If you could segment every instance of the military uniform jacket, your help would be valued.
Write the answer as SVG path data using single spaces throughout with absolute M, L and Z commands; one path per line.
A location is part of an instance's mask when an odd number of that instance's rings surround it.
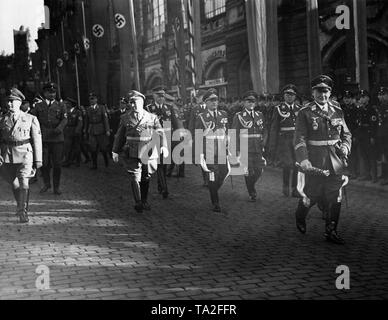
M 236 129 L 236 140 L 237 152 L 240 152 L 240 138 L 248 139 L 248 152 L 251 153 L 260 154 L 261 156 L 267 137 L 267 132 L 265 128 L 264 117 L 262 113 L 258 111 L 252 111 L 244 109 L 243 111 L 239 112 L 235 115 L 233 120 L 232 129 Z M 251 113 L 251 112 L 253 112 L 253 118 Z
M 64 142 L 64 129 L 67 124 L 67 111 L 65 106 L 55 100 L 54 100 L 49 107 L 45 100 L 36 104 L 35 108 L 31 110 L 31 114 L 35 115 L 37 117 L 41 127 L 42 134 L 42 138 L 43 142 Z
M 353 134 L 355 130 L 356 130 L 358 126 L 359 113 L 359 109 L 355 104 L 345 105 L 347 104 L 342 104 L 341 107 L 344 113 L 344 117 L 349 129 Z
M 98 105 L 94 106 L 96 107 L 90 106 L 86 109 L 86 132 L 90 135 L 96 136 L 101 135 L 105 135 L 110 131 L 109 120 L 107 112 L 105 106 L 96 104 Z
M 363 139 L 368 138 L 376 138 L 379 121 L 378 111 L 374 107 L 369 105 L 365 107 L 361 107 L 359 110 L 358 124 L 357 128 L 354 132 L 355 137 Z
M 35 116 L 22 112 L 21 111 L 15 123 L 10 114 L 3 115 L 0 119 L 0 153 L 5 163 L 15 164 L 24 163 L 42 162 L 42 139 L 40 125 L 38 120 Z
M 228 132 L 228 114 L 224 111 L 214 111 L 214 117 L 208 109 L 206 111 L 198 115 L 196 119 L 195 129 L 202 129 L 204 133 L 203 142 L 203 153 L 205 156 L 210 154 L 214 154 L 214 163 L 216 163 L 220 152 L 227 154 L 228 138 L 227 134 Z M 196 139 L 195 137 L 192 138 Z
M 158 106 L 154 103 L 147 106 L 145 109 L 149 112 L 156 115 L 158 117 L 159 121 L 165 132 L 167 131 L 181 129 L 183 128 L 183 124 L 179 118 L 178 112 L 173 106 L 166 104 L 164 104 L 160 106 Z M 170 122 L 172 124 L 169 126 L 167 126 L 166 122 Z
M 380 137 L 388 138 L 388 105 L 381 107 L 379 115 L 379 125 L 377 133 L 377 136 Z
M 194 136 L 194 132 L 195 128 L 196 120 L 199 114 L 200 114 L 206 111 L 206 104 L 202 103 L 194 106 L 193 107 L 191 110 L 190 115 L 188 128 L 192 135 Z
M 328 112 L 324 113 L 316 102 L 311 102 L 299 111 L 297 118 L 294 143 L 296 154 L 296 161 L 299 163 L 307 159 L 311 162 L 313 167 L 325 170 L 330 170 L 336 174 L 341 174 L 345 166 L 336 151 L 335 146 L 339 144 L 346 147 L 350 153 L 351 147 L 351 134 L 344 119 L 343 110 L 329 101 L 328 106 Z
M 80 135 L 82 132 L 83 123 L 82 112 L 81 110 L 77 108 L 72 108 L 68 113 L 68 121 L 67 126 L 65 129 L 65 135 Z
M 119 153 L 124 151 L 126 157 L 133 158 L 142 158 L 143 154 L 143 150 L 158 134 L 161 140 L 161 145 L 167 147 L 167 142 L 164 134 L 163 129 L 157 116 L 144 110 L 144 113 L 141 119 L 137 119 L 135 112 L 129 112 L 124 114 L 121 118 L 120 124 L 115 137 L 112 151 L 115 153 Z M 158 153 L 156 148 L 152 148 L 152 154 L 150 155 L 150 159 L 158 158 Z

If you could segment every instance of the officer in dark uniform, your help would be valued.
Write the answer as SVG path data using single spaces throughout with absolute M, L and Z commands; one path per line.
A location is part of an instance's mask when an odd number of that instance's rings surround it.
M 43 162 L 42 173 L 44 182 L 44 186 L 40 192 L 43 193 L 47 192 L 51 187 L 51 177 L 50 172 L 52 167 L 53 171 L 53 178 L 54 194 L 59 195 L 61 194 L 60 188 L 61 172 L 61 167 L 63 158 L 64 144 L 64 130 L 68 121 L 66 108 L 63 104 L 56 101 L 56 97 L 57 87 L 55 83 L 48 83 L 43 87 L 44 99 L 42 102 L 36 104 L 34 109 L 30 112 L 38 118 L 42 130 L 43 150 Z
M 67 111 L 68 118 L 68 122 L 64 132 L 65 142 L 64 148 L 65 152 L 65 160 L 62 167 L 68 167 L 72 164 L 75 163 L 78 168 L 80 166 L 81 156 L 81 152 L 80 148 L 82 131 L 83 124 L 82 111 L 78 108 L 76 106 L 77 103 L 75 99 L 68 97 L 64 101 Z
M 219 202 L 218 191 L 221 187 L 228 176 L 230 171 L 230 165 L 227 157 L 228 153 L 227 147 L 228 116 L 226 112 L 218 110 L 218 93 L 216 89 L 212 88 L 206 92 L 203 98 L 207 106 L 207 110 L 197 116 L 195 128 L 203 130 L 203 152 L 200 154 L 199 161 L 204 171 L 207 172 L 208 178 L 208 185 L 214 212 L 222 212 Z M 202 137 L 195 136 L 194 139 L 197 140 Z
M 388 185 L 388 87 L 381 87 L 378 94 L 379 98 L 379 125 L 377 135 L 379 143 L 379 150 L 381 158 L 381 185 Z
M 159 156 L 157 151 L 159 147 L 157 138 L 161 137 L 161 153 L 164 157 L 168 157 L 168 149 L 163 129 L 157 116 L 144 110 L 144 106 L 145 96 L 139 92 L 133 90 L 128 93 L 128 100 L 132 110 L 123 115 L 114 141 L 112 154 L 114 162 L 118 162 L 120 152 L 130 177 L 131 186 L 135 202 L 135 210 L 138 212 L 151 209 L 147 201 L 148 195 L 150 177 L 157 169 L 157 164 Z M 146 151 L 151 148 L 151 154 Z M 153 139 L 155 144 L 151 145 Z
M 196 103 L 191 110 L 190 115 L 189 121 L 188 128 L 191 134 L 193 143 L 192 146 L 192 150 L 195 150 L 195 143 L 194 145 L 195 139 L 195 126 L 198 115 L 206 111 L 206 103 L 204 103 L 203 98 L 206 93 L 206 90 L 199 89 L 197 93 L 196 98 Z M 203 186 L 206 187 L 208 186 L 207 175 L 207 173 L 201 168 L 201 169 L 203 180 Z
M 370 94 L 365 90 L 361 90 L 358 95 L 359 99 L 359 118 L 358 127 L 354 132 L 355 139 L 357 143 L 357 151 L 360 161 L 361 176 L 360 181 L 371 180 L 375 183 L 377 182 L 377 156 L 376 143 L 378 124 L 378 114 L 376 108 L 370 104 Z
M 344 92 L 342 102 L 340 106 L 344 113 L 344 117 L 349 130 L 353 134 L 357 130 L 358 126 L 359 114 L 359 110 L 357 106 L 354 102 L 354 96 L 351 91 L 348 90 Z M 349 170 L 352 178 L 357 178 L 359 174 L 359 161 L 358 157 L 357 152 L 352 152 L 349 156 Z M 352 147 L 353 150 L 357 150 L 357 142 L 353 136 Z
M 128 102 L 126 97 L 121 97 L 119 102 L 119 106 L 113 106 L 113 107 L 109 112 L 109 125 L 111 130 L 110 141 L 110 149 L 112 149 L 114 141 L 115 135 L 117 132 L 120 122 L 122 115 L 124 115 L 129 109 L 129 107 Z
M 147 111 L 157 115 L 166 135 L 172 135 L 172 131 L 173 132 L 178 129 L 183 129 L 183 124 L 179 118 L 177 110 L 174 109 L 174 107 L 165 103 L 165 95 L 166 93 L 164 87 L 160 86 L 153 89 L 153 96 L 154 102 L 145 108 Z M 158 166 L 157 174 L 158 178 L 158 187 L 159 193 L 161 193 L 164 199 L 168 198 L 168 189 L 166 177 L 167 171 L 167 165 L 163 163 L 163 159 L 159 159 L 161 160 Z M 171 150 L 171 146 L 169 146 L 169 150 Z
M 97 170 L 97 162 L 98 152 L 102 153 L 104 159 L 105 167 L 109 167 L 108 149 L 109 145 L 110 129 L 108 116 L 107 111 L 104 105 L 98 104 L 98 96 L 93 92 L 89 94 L 89 102 L 90 104 L 86 110 L 86 132 L 88 136 L 89 146 L 91 154 L 92 160 L 92 170 Z
M 293 144 L 293 140 L 295 131 L 295 124 L 297 115 L 301 107 L 295 103 L 297 92 L 296 85 L 290 84 L 284 87 L 282 91 L 283 92 L 284 100 L 281 104 L 275 107 L 271 123 L 270 132 L 269 153 L 273 161 L 278 161 L 283 171 L 283 194 L 288 197 L 290 193 L 290 174 L 292 177 L 291 184 L 293 197 L 300 197 L 296 189 L 297 179 L 297 170 L 295 167 L 295 152 Z
M 42 140 L 40 127 L 38 119 L 34 116 L 23 112 L 19 109 L 25 97 L 18 89 L 12 88 L 8 100 L 9 111 L 0 117 L 0 173 L 12 187 L 13 192 L 17 205 L 17 214 L 21 223 L 29 222 L 28 215 L 29 187 L 29 179 L 35 176 L 36 170 L 42 166 Z
M 251 202 L 255 202 L 257 197 L 255 186 L 261 175 L 266 164 L 266 161 L 263 156 L 263 151 L 267 137 L 267 130 L 265 129 L 264 118 L 263 114 L 259 111 L 254 110 L 257 102 L 258 94 L 253 91 L 248 91 L 243 96 L 243 111 L 237 113 L 234 118 L 232 126 L 232 129 L 236 130 L 237 153 L 238 157 L 237 163 L 241 161 L 241 157 L 245 157 L 247 165 L 245 172 L 245 181 Z M 240 139 L 247 139 L 247 150 L 241 150 Z
M 332 103 L 330 96 L 333 85 L 332 78 L 321 74 L 311 82 L 314 100 L 299 111 L 297 118 L 294 143 L 296 152 L 296 158 L 304 174 L 299 173 L 298 190 L 302 193 L 303 199 L 300 199 L 296 213 L 296 226 L 301 233 L 306 233 L 306 217 L 311 207 L 317 203 L 321 203 L 324 208 L 328 208 L 326 220 L 325 236 L 327 240 L 337 244 L 343 244 L 344 240 L 338 235 L 337 230 L 341 207 L 342 189 L 344 182 L 343 171 L 346 165 L 345 160 L 351 149 L 351 134 L 345 122 L 343 112 L 337 104 Z M 317 171 L 326 173 L 325 174 L 315 175 Z

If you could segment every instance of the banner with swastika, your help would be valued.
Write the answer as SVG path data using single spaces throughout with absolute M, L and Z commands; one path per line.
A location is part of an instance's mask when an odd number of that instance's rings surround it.
M 114 16 L 114 19 L 116 27 L 119 29 L 123 28 L 126 24 L 126 20 L 124 16 L 122 14 L 118 13 L 117 12 Z
M 99 38 L 103 37 L 104 33 L 104 28 L 99 24 L 94 24 L 92 28 L 92 32 L 95 37 Z

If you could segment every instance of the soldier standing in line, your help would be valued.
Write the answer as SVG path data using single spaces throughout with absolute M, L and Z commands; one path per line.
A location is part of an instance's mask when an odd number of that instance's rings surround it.
M 267 130 L 265 129 L 264 118 L 263 114 L 259 111 L 254 110 L 257 102 L 258 94 L 253 91 L 248 91 L 243 96 L 243 111 L 237 113 L 234 118 L 232 126 L 232 129 L 236 130 L 237 153 L 238 161 L 239 163 L 242 156 L 248 157 L 248 165 L 244 176 L 251 203 L 255 202 L 257 197 L 255 186 L 261 175 L 266 164 L 266 161 L 263 156 L 263 152 L 267 135 Z M 241 155 L 240 138 L 248 139 L 248 146 L 247 155 Z M 242 130 L 246 132 L 241 132 Z
M 338 244 L 344 244 L 344 240 L 338 235 L 337 230 L 341 208 L 343 181 L 343 172 L 346 165 L 345 160 L 351 149 L 351 134 L 344 119 L 343 112 L 340 107 L 329 100 L 333 84 L 332 78 L 322 75 L 314 79 L 311 84 L 314 100 L 299 111 L 297 118 L 294 143 L 296 152 L 296 159 L 305 175 L 305 183 L 301 182 L 298 188 L 305 196 L 300 200 L 295 214 L 297 228 L 302 234 L 306 234 L 306 217 L 311 207 L 317 203 L 321 203 L 324 208 L 328 208 L 326 219 L 325 236 L 326 240 Z M 311 172 L 326 171 L 326 175 L 316 175 Z
M 365 90 L 361 90 L 358 95 L 360 108 L 359 111 L 359 118 L 358 127 L 354 133 L 358 148 L 358 154 L 360 161 L 361 176 L 359 180 L 363 181 L 372 180 L 373 184 L 377 182 L 377 158 L 376 141 L 378 125 L 378 114 L 376 108 L 370 104 L 370 94 Z
M 9 112 L 0 117 L 0 173 L 11 186 L 17 205 L 17 214 L 21 223 L 25 223 L 29 221 L 28 214 L 29 190 L 29 179 L 35 176 L 36 172 L 42 165 L 42 140 L 40 127 L 38 119 L 34 116 L 27 113 L 21 112 L 20 107 L 25 97 L 19 90 L 14 88 L 8 97 Z
M 64 103 L 67 109 L 68 121 L 67 125 L 64 132 L 65 144 L 64 143 L 65 156 L 65 160 L 62 167 L 70 167 L 74 162 L 77 167 L 81 166 L 80 165 L 81 157 L 81 152 L 80 148 L 82 131 L 83 123 L 82 115 L 82 111 L 76 107 L 77 101 L 69 97 L 64 100 Z
M 160 124 L 161 124 L 166 135 L 171 133 L 178 129 L 183 129 L 183 124 L 179 118 L 178 113 L 174 108 L 174 107 L 165 103 L 165 89 L 161 86 L 160 86 L 153 89 L 153 98 L 154 102 L 144 108 L 149 112 L 155 114 L 159 118 Z M 168 194 L 169 195 L 166 177 L 167 171 L 167 165 L 163 163 L 163 159 L 159 159 L 161 160 L 158 166 L 157 174 L 158 180 L 158 190 L 162 195 L 164 199 L 168 198 Z M 169 150 L 171 150 L 171 146 L 169 146 Z
M 161 153 L 164 157 L 168 157 L 168 153 L 167 142 L 161 125 L 157 116 L 144 110 L 144 106 L 145 96 L 139 92 L 133 90 L 128 93 L 128 100 L 132 110 L 123 115 L 114 141 L 112 155 L 113 160 L 116 164 L 119 159 L 119 153 L 121 153 L 130 177 L 130 181 L 135 203 L 135 209 L 138 213 L 144 210 L 150 210 L 151 208 L 147 201 L 148 197 L 149 184 L 152 174 L 157 171 L 157 164 L 159 156 L 157 151 L 159 146 L 152 147 L 152 154 L 148 157 L 143 158 L 144 152 L 155 137 L 155 133 L 161 137 Z
M 388 185 L 388 87 L 381 87 L 378 94 L 379 98 L 379 125 L 377 135 L 379 143 L 379 149 L 381 157 L 381 178 L 382 180 L 380 184 L 383 185 Z
M 228 147 L 227 143 L 228 139 L 227 133 L 228 129 L 228 117 L 226 111 L 218 111 L 218 94 L 216 89 L 212 88 L 205 93 L 203 98 L 207 107 L 206 111 L 198 115 L 196 120 L 195 129 L 203 130 L 203 149 L 199 160 L 203 169 L 208 174 L 208 186 L 211 200 L 214 212 L 222 212 L 219 202 L 218 190 L 220 189 L 228 176 L 230 171 L 230 165 L 227 157 L 228 153 Z M 193 138 L 197 140 L 198 136 Z
M 55 100 L 56 96 L 57 88 L 55 83 L 48 83 L 43 87 L 44 95 L 44 100 L 41 102 L 36 104 L 34 109 L 30 113 L 38 118 L 42 130 L 43 150 L 43 166 L 41 170 L 43 175 L 44 185 L 40 192 L 41 193 L 47 192 L 51 187 L 51 177 L 50 172 L 52 167 L 53 171 L 53 178 L 54 194 L 61 195 L 60 187 L 61 173 L 61 169 L 63 157 L 64 145 L 64 130 L 68 122 L 67 111 L 64 105 Z
M 109 166 L 108 148 L 109 144 L 110 130 L 108 115 L 105 106 L 98 104 L 98 96 L 93 92 L 89 94 L 89 101 L 90 105 L 86 110 L 86 126 L 85 130 L 88 137 L 89 144 L 92 160 L 92 165 L 91 170 L 97 170 L 97 164 L 98 152 L 102 153 L 104 160 L 105 167 Z
M 297 94 L 297 89 L 295 85 L 289 84 L 284 87 L 282 91 L 284 98 L 284 102 L 275 107 L 271 123 L 270 132 L 269 151 L 272 161 L 279 161 L 283 174 L 283 193 L 287 198 L 290 194 L 290 174 L 292 177 L 291 184 L 293 197 L 299 197 L 296 187 L 297 183 L 297 170 L 295 166 L 295 151 L 293 145 L 293 141 L 295 130 L 295 125 L 297 114 L 301 107 L 294 102 Z
M 351 91 L 345 91 L 343 96 L 343 100 L 341 104 L 341 109 L 343 110 L 346 123 L 351 133 L 353 133 L 357 130 L 358 124 L 359 115 L 359 111 L 356 105 L 353 101 L 353 95 Z M 350 178 L 357 178 L 359 174 L 359 161 L 358 156 L 356 152 L 352 152 L 349 156 L 349 164 Z M 353 151 L 357 149 L 357 142 L 353 136 L 352 147 Z
M 192 146 L 192 150 L 195 150 L 195 143 L 194 145 L 195 139 L 194 140 L 195 135 L 195 126 L 198 115 L 206 111 L 206 105 L 203 100 L 203 96 L 205 95 L 206 91 L 207 90 L 198 90 L 198 92 L 196 98 L 196 103 L 191 110 L 189 120 L 188 128 L 191 134 L 193 143 Z M 203 180 L 203 186 L 206 187 L 208 186 L 207 175 L 207 173 L 201 168 L 201 169 Z M 194 162 L 195 164 L 195 158 L 193 158 Z M 193 151 L 193 155 L 194 157 L 194 153 Z

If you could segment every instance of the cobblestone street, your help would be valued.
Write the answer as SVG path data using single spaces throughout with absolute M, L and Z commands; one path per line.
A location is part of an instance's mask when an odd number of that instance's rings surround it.
M 337 246 L 323 241 L 324 222 L 318 209 L 314 208 L 309 214 L 307 235 L 298 234 L 294 221 L 294 211 L 298 200 L 281 196 L 280 172 L 268 168 L 259 184 L 260 202 L 248 203 L 243 177 L 233 177 L 233 188 L 229 177 L 221 192 L 221 205 L 229 210 L 227 216 L 211 212 L 208 190 L 202 187 L 200 168 L 187 165 L 185 179 L 170 178 L 171 199 L 163 200 L 157 192 L 155 175 L 152 181 L 150 200 L 152 211 L 139 214 L 134 212 L 132 198 L 124 170 L 119 165 L 93 172 L 84 167 L 64 170 L 62 197 L 51 194 L 39 195 L 40 181 L 32 186 L 29 225 L 16 224 L 15 207 L 11 192 L 4 181 L 0 181 L 0 299 L 379 299 L 388 298 L 388 230 L 387 191 L 357 186 L 348 187 L 348 208 L 344 205 L 339 231 L 346 241 L 346 246 Z M 336 268 L 340 265 L 347 265 L 350 270 L 350 290 L 342 291 L 335 288 Z M 50 269 L 50 290 L 37 291 L 35 283 L 38 276 L 35 268 L 44 264 Z

